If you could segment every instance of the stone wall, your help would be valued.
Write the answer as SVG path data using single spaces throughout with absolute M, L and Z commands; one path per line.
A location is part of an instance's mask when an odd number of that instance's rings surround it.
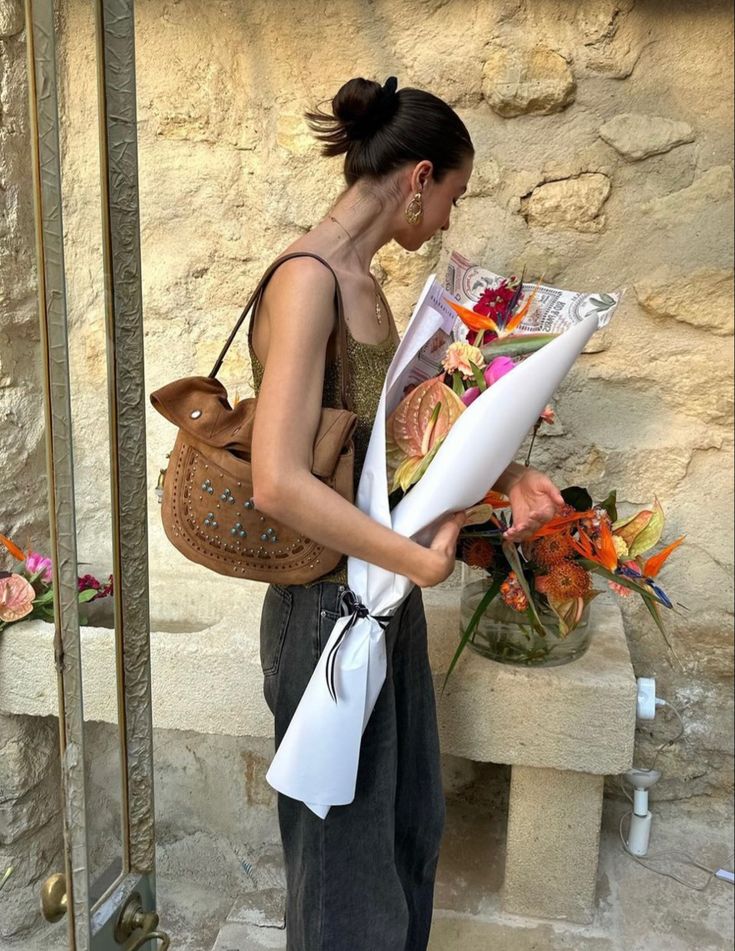
M 626 290 L 613 325 L 589 346 L 555 400 L 559 423 L 537 445 L 535 460 L 562 484 L 585 483 L 598 496 L 616 487 L 625 512 L 659 497 L 668 516 L 667 540 L 686 532 L 687 540 L 665 569 L 662 582 L 686 608 L 667 619 L 675 656 L 669 653 L 645 612 L 626 603 L 627 629 L 638 674 L 659 677 L 659 692 L 683 710 L 688 739 L 659 759 L 666 778 L 660 794 L 679 797 L 731 788 L 732 472 L 732 56 L 730 7 L 727 3 L 525 0 L 414 0 L 324 5 L 302 2 L 151 0 L 137 7 L 138 116 L 147 391 L 179 375 L 208 372 L 261 270 L 284 246 L 320 219 L 342 188 L 340 159 L 323 160 L 302 119 L 303 110 L 328 97 L 350 76 L 398 77 L 400 86 L 424 86 L 453 103 L 469 127 L 478 153 L 468 196 L 453 216 L 453 227 L 411 255 L 392 245 L 381 250 L 374 266 L 403 327 L 426 275 L 443 269 L 453 248 L 503 274 L 519 271 L 579 290 Z M 62 47 L 65 200 L 80 559 L 109 572 L 109 503 L 106 419 L 98 404 L 105 377 L 93 16 L 88 4 L 75 0 L 63 6 Z M 24 436 L 5 426 L 0 436 L 10 490 L 0 501 L 3 528 L 24 544 L 42 522 L 46 500 L 38 490 L 42 467 L 30 247 L 31 220 L 26 167 L 6 145 L 25 135 L 19 35 L 1 40 L 5 79 L 1 133 L 7 154 L 0 197 L 17 196 L 2 247 L 11 249 L 3 299 L 3 417 L 23 424 Z M 161 531 L 152 488 L 172 440 L 171 427 L 149 408 L 150 540 L 153 572 L 164 572 L 173 554 Z M 244 336 L 229 354 L 221 377 L 232 393 L 247 395 L 249 374 Z M 654 740 L 672 735 L 657 722 Z M 642 735 L 642 762 L 651 743 Z

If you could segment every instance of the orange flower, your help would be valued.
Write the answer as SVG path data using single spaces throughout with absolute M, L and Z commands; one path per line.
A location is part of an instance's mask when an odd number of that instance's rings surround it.
M 558 601 L 564 601 L 582 597 L 591 589 L 591 580 L 589 572 L 577 564 L 571 561 L 562 561 L 557 564 L 544 576 L 537 576 L 535 583 L 537 590 Z
M 612 572 L 618 568 L 618 555 L 610 525 L 603 519 L 600 523 L 598 535 L 594 542 L 580 529 L 578 533 L 578 539 L 572 541 L 575 548 L 584 558 L 593 561 Z
M 480 502 L 491 505 L 495 509 L 510 507 L 511 504 L 509 499 L 504 494 L 490 489 Z
M 556 533 L 561 529 L 571 527 L 574 523 L 591 517 L 595 514 L 594 510 L 589 510 L 580 512 L 573 509 L 568 512 L 563 512 L 548 521 L 531 536 L 532 540 Z
M 494 554 L 493 547 L 490 542 L 483 538 L 479 538 L 465 541 L 463 555 L 463 559 L 468 566 L 484 569 L 488 568 L 492 563 L 494 559 Z
M 532 556 L 537 562 L 545 567 L 551 567 L 566 559 L 573 553 L 574 549 L 571 537 L 567 532 L 562 531 L 543 537 L 534 543 L 532 549 Z
M 659 572 L 670 555 L 684 540 L 686 536 L 681 536 L 657 554 L 649 558 L 645 563 L 643 567 L 643 576 L 650 578 L 654 578 Z
M 528 600 L 526 595 L 517 579 L 515 572 L 511 572 L 501 586 L 500 593 L 502 600 L 509 606 L 518 612 L 522 612 L 526 610 L 528 606 Z
M 20 548 L 8 538 L 0 533 L 0 541 L 14 558 L 19 561 L 24 562 L 26 557 Z
M 388 477 L 392 482 L 391 492 L 399 486 L 405 491 L 419 479 L 435 454 L 452 425 L 465 408 L 457 394 L 443 383 L 441 377 L 434 377 L 423 382 L 410 391 L 399 404 L 388 419 L 386 425 L 386 442 Z

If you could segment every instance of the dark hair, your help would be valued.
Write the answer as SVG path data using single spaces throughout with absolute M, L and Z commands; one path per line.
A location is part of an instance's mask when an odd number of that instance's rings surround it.
M 321 153 L 327 157 L 345 153 L 344 174 L 347 184 L 352 186 L 360 177 L 381 178 L 407 162 L 432 161 L 434 178 L 439 182 L 447 171 L 460 167 L 466 159 L 475 153 L 467 128 L 454 110 L 440 98 L 426 91 L 409 87 L 396 91 L 397 79 L 390 76 L 384 85 L 364 78 L 353 78 L 344 84 L 331 101 L 331 112 L 317 111 L 304 113 L 308 124 L 323 143 Z

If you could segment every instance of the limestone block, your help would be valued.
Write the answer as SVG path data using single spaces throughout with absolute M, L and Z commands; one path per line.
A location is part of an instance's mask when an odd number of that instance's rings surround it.
M 19 798 L 41 782 L 51 764 L 58 758 L 58 729 L 55 721 L 26 717 L 7 716 L 0 714 L 0 803 L 11 798 Z
M 669 275 L 666 279 L 661 273 L 651 275 L 635 283 L 634 288 L 637 299 L 645 310 L 657 317 L 671 319 L 707 329 L 720 336 L 733 335 L 734 313 L 733 270 L 712 268 L 702 268 L 688 274 Z
M 0 844 L 8 845 L 44 827 L 52 818 L 60 813 L 61 805 L 60 799 L 59 770 L 51 766 L 40 783 L 19 797 L 0 801 Z
M 573 770 L 599 774 L 616 773 L 630 767 L 633 753 L 636 687 L 618 606 L 604 594 L 592 603 L 590 622 L 595 629 L 587 652 L 569 664 L 551 668 L 529 669 L 493 662 L 466 648 L 442 693 L 444 676 L 459 639 L 459 599 L 456 591 L 428 591 L 425 600 L 429 631 L 430 654 L 435 681 L 442 752 L 478 761 Z
M 541 46 L 530 49 L 498 47 L 491 51 L 483 70 L 482 92 L 492 109 L 500 115 L 507 118 L 527 114 L 547 114 L 560 112 L 575 99 L 576 83 L 568 62 L 558 52 Z
M 562 919 L 588 924 L 593 917 L 604 777 L 549 769 L 540 769 L 515 766 L 512 773 L 507 834 L 507 853 L 503 897 L 504 910 L 515 914 Z
M 530 226 L 554 229 L 569 229 L 585 233 L 600 233 L 604 228 L 606 223 L 602 208 L 611 191 L 610 179 L 606 175 L 598 173 L 587 173 L 575 178 L 541 184 L 526 198 L 521 201 L 521 211 Z
M 600 137 L 626 158 L 637 161 L 653 155 L 667 152 L 680 145 L 694 141 L 695 137 L 693 130 L 687 123 L 657 116 L 629 113 L 624 113 L 616 116 L 601 126 L 599 132 Z
M 23 29 L 24 23 L 24 13 L 22 0 L 0 0 L 0 39 L 6 39 L 17 34 Z

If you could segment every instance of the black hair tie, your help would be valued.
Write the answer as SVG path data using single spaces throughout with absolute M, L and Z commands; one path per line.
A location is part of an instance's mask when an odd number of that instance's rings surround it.
M 395 76 L 388 77 L 383 85 L 381 94 L 383 99 L 388 100 L 394 96 L 396 92 L 398 82 Z

